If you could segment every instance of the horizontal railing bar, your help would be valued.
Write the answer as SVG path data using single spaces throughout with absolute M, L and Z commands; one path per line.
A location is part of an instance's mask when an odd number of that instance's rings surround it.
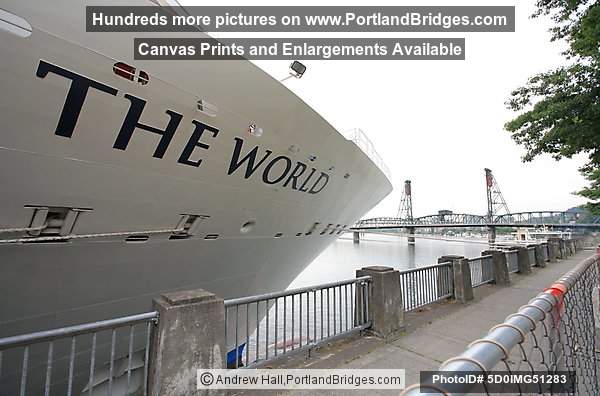
M 453 293 L 447 293 L 449 294 L 442 295 L 438 297 L 434 300 L 426 302 L 412 306 L 408 309 L 405 309 L 405 312 L 411 312 L 415 310 L 416 309 L 424 307 L 438 302 L 453 296 Z
M 251 296 L 229 299 L 224 301 L 225 307 L 229 307 L 237 305 L 253 303 L 277 298 L 284 297 L 307 292 L 318 291 L 324 289 L 340 286 L 370 281 L 372 276 L 363 276 L 361 277 L 353 278 L 329 283 L 310 286 L 294 289 Z
M 371 327 L 373 321 L 369 321 L 363 324 L 355 326 L 350 329 L 311 343 L 305 344 L 292 350 L 291 349 L 275 357 L 267 359 L 262 359 L 251 363 L 244 367 L 240 367 L 240 369 L 246 369 L 258 367 L 267 363 L 271 364 L 275 361 L 295 355 L 300 352 L 319 347 L 340 339 L 346 338 Z
M 399 271 L 400 275 L 420 271 L 427 270 L 429 269 L 443 267 L 450 266 L 453 264 L 450 262 L 442 262 L 444 263 L 440 263 L 427 266 L 424 266 L 412 269 Z
M 82 324 L 21 335 L 0 338 L 0 350 L 37 343 L 54 340 L 59 338 L 70 337 L 125 326 L 158 319 L 158 311 L 144 313 L 112 319 Z
M 468 261 L 471 262 L 478 260 L 489 258 L 493 258 L 493 255 L 483 255 L 485 256 L 481 256 L 472 258 L 468 258 Z
M 483 285 L 489 283 L 493 282 L 493 279 L 486 279 L 488 280 L 483 280 L 480 282 L 473 284 L 472 287 L 475 288 Z

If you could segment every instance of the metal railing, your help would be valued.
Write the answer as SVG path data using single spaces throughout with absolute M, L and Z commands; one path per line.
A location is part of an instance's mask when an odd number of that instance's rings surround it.
M 417 217 L 412 219 L 408 219 L 393 217 L 383 217 L 363 219 L 357 222 L 352 228 L 365 229 L 392 227 L 417 226 L 425 227 L 432 226 L 456 225 L 459 224 L 467 225 L 475 227 L 484 226 L 487 224 L 487 220 L 485 216 L 479 215 L 455 213 L 445 215 L 440 215 L 440 214 Z
M 468 259 L 470 270 L 472 287 L 477 287 L 491 282 L 494 280 L 493 265 L 493 255 L 486 255 L 480 257 L 472 258 Z
M 371 323 L 368 308 L 371 279 L 370 275 L 356 278 L 324 284 L 254 296 L 225 300 L 225 344 L 232 347 L 226 358 L 227 367 L 251 367 L 293 351 L 309 349 L 323 343 L 369 327 Z
M 483 215 L 459 213 L 451 213 L 447 214 L 436 214 L 412 218 L 384 217 L 365 219 L 359 221 L 351 228 L 356 229 L 399 228 L 413 227 L 417 228 L 452 227 L 472 227 L 501 226 L 530 226 L 543 225 L 535 220 L 525 220 L 507 215 L 502 215 L 490 220 L 487 216 Z M 567 228 L 588 228 L 593 229 L 598 228 L 598 223 L 566 223 L 560 221 L 544 224 L 548 226 Z M 522 243 L 526 243 L 529 241 L 514 241 L 518 244 Z
M 453 294 L 453 281 L 452 264 L 447 262 L 438 264 L 404 271 L 400 271 L 400 285 L 402 293 L 402 297 L 405 311 L 408 312 L 444 299 L 451 297 Z
M 351 141 L 364 152 L 379 169 L 383 172 L 387 179 L 391 181 L 391 173 L 388 167 L 383 160 L 375 148 L 375 147 L 371 141 L 363 131 L 358 128 L 356 128 L 344 133 L 346 139 Z
M 533 212 L 524 212 L 512 213 L 500 215 L 495 218 L 494 222 L 498 224 L 534 224 L 540 226 L 551 224 L 574 224 L 579 222 L 580 218 L 579 214 L 574 212 L 554 211 L 537 211 Z
M 516 250 L 507 250 L 505 251 L 504 251 L 506 258 L 509 273 L 515 273 L 519 271 L 518 260 L 518 251 Z
M 464 353 L 456 357 L 449 359 L 440 366 L 439 371 L 482 373 L 497 370 L 512 372 L 519 371 L 541 371 L 551 373 L 562 371 L 571 371 L 575 376 L 569 384 L 570 394 L 600 395 L 600 385 L 598 381 L 598 359 L 596 347 L 596 339 L 598 335 L 597 322 L 594 311 L 594 302 L 600 282 L 600 256 L 594 256 L 584 261 L 516 312 L 508 316 L 504 322 L 493 327 L 484 338 L 473 341 Z M 402 394 L 414 396 L 426 393 L 432 395 L 459 394 L 468 393 L 474 384 L 453 385 L 451 389 L 444 385 L 425 382 L 408 388 Z M 540 384 L 539 393 L 546 393 Z M 511 393 L 520 393 L 520 389 Z
M 73 394 L 111 394 L 116 388 L 147 395 L 149 348 L 151 329 L 158 318 L 158 312 L 146 313 L 15 336 L 0 338 L 0 395 L 42 395 L 59 394 L 69 396 Z

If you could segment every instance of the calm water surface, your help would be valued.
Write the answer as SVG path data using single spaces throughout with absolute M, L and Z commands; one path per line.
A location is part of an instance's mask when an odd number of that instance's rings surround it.
M 290 288 L 300 287 L 346 279 L 355 277 L 355 270 L 363 267 L 376 265 L 387 266 L 402 270 L 435 264 L 440 256 L 451 254 L 460 255 L 467 257 L 478 257 L 482 251 L 487 249 L 487 242 L 476 240 L 472 242 L 456 241 L 448 241 L 417 238 L 415 245 L 408 245 L 407 237 L 386 235 L 366 234 L 362 236 L 359 244 L 354 244 L 352 240 L 352 234 L 344 234 L 315 259 L 291 284 Z
M 268 314 L 260 321 L 258 334 L 253 327 L 248 329 L 248 339 L 244 325 L 249 317 L 251 324 L 258 315 L 256 304 L 232 312 L 233 317 L 228 316 L 228 321 L 237 320 L 241 325 L 240 335 L 231 331 L 228 337 L 228 346 L 242 346 L 242 360 L 250 362 L 280 353 L 351 329 L 355 320 L 355 292 L 352 287 L 341 287 L 317 292 L 306 292 L 296 296 L 270 300 Z M 473 241 L 473 242 L 418 239 L 415 245 L 408 245 L 406 237 L 376 234 L 365 234 L 358 245 L 353 243 L 352 234 L 345 234 L 333 243 L 308 266 L 292 283 L 289 288 L 296 288 L 354 278 L 356 270 L 366 266 L 380 265 L 402 270 L 435 264 L 440 256 L 451 254 L 476 257 L 487 248 L 487 241 Z M 228 354 L 234 362 L 234 352 Z M 233 351 L 239 348 L 232 347 Z

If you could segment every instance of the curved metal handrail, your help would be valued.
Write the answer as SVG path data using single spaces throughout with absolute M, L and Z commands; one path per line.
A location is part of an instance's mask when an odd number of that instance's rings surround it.
M 391 173 L 388 167 L 383 160 L 375 148 L 375 147 L 371 141 L 364 132 L 364 131 L 358 128 L 355 128 L 343 134 L 347 140 L 351 141 L 363 151 L 373 162 L 385 175 L 387 179 L 391 181 Z

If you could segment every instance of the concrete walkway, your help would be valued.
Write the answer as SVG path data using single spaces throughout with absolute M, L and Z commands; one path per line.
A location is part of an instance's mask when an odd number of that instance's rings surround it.
M 407 386 L 419 381 L 419 371 L 436 370 L 441 363 L 447 359 L 462 353 L 470 342 L 485 335 L 492 326 L 499 323 L 584 259 L 594 254 L 593 250 L 583 250 L 568 259 L 549 264 L 546 268 L 534 268 L 531 275 L 511 274 L 511 286 L 503 288 L 487 285 L 475 289 L 475 300 L 465 305 L 453 302 L 435 305 L 424 311 L 407 315 L 407 331 L 396 340 L 386 343 L 374 337 L 358 337 L 320 349 L 309 358 L 301 356 L 273 366 L 273 368 L 338 368 L 367 369 L 400 368 L 406 369 L 406 380 Z M 314 394 L 341 395 L 356 391 L 321 391 L 301 391 L 277 392 L 281 394 L 307 395 Z M 399 391 L 373 390 L 368 392 L 360 391 L 360 394 L 382 395 L 397 395 Z

